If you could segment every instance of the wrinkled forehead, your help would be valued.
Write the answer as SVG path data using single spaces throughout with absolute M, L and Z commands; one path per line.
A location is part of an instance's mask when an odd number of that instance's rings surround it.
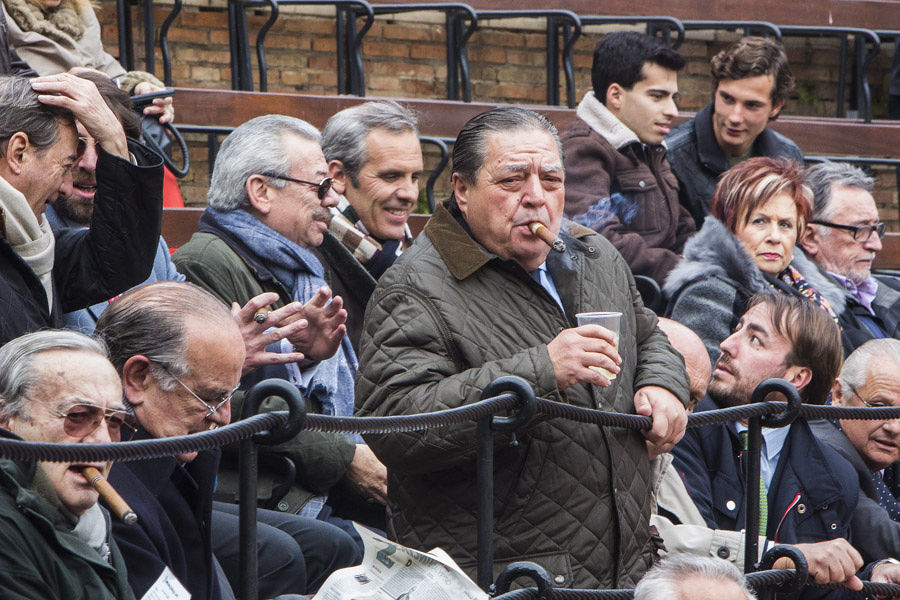
M 485 149 L 482 169 L 503 170 L 514 172 L 537 170 L 541 172 L 556 172 L 560 174 L 564 171 L 561 148 L 558 141 L 550 132 L 540 129 L 520 129 L 522 130 L 496 131 L 485 137 L 484 144 Z

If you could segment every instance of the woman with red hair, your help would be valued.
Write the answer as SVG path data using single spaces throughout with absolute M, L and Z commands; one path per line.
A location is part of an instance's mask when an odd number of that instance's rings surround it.
M 683 259 L 670 274 L 665 282 L 664 291 L 669 299 L 667 315 L 693 329 L 704 342 L 713 364 L 720 354 L 719 345 L 732 331 L 753 295 L 777 289 L 783 293 L 804 296 L 835 317 L 830 300 L 843 304 L 841 290 L 806 261 L 802 274 L 794 264 L 794 247 L 811 215 L 812 193 L 805 183 L 805 173 L 801 165 L 793 161 L 759 157 L 743 161 L 725 173 L 719 183 L 712 200 L 711 212 L 700 231 L 686 244 Z

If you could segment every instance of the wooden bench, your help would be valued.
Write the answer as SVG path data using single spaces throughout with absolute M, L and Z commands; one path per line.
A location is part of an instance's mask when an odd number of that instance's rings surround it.
M 324 126 L 330 116 L 342 109 L 368 101 L 359 97 L 271 93 L 181 88 L 176 88 L 175 101 L 179 108 L 178 119 L 180 123 L 198 126 L 236 126 L 256 116 L 273 113 L 279 113 L 301 118 L 320 128 Z M 772 128 L 795 141 L 805 153 L 823 155 L 849 155 L 869 157 L 900 157 L 900 121 L 877 121 L 867 123 L 846 119 L 784 116 L 772 123 Z M 420 114 L 420 132 L 424 135 L 454 139 L 465 122 L 474 116 L 496 106 L 495 104 L 471 103 L 443 100 L 419 100 L 397 99 Z M 574 110 L 561 107 L 532 106 L 561 128 L 576 118 Z M 690 117 L 689 113 L 679 117 L 678 123 Z

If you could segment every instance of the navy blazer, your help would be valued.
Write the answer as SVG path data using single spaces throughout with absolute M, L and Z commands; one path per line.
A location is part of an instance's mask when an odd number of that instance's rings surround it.
M 850 539 L 850 523 L 859 495 L 858 479 L 852 466 L 828 445 L 820 443 L 813 435 L 805 420 L 799 418 L 791 426 L 768 492 L 768 511 L 767 534 L 769 539 L 782 543 L 810 543 L 842 537 Z M 731 530 L 743 529 L 745 521 L 745 487 L 741 461 L 740 442 L 734 423 L 689 428 L 684 437 L 673 450 L 675 467 L 684 480 L 689 493 L 710 527 Z M 718 408 L 708 396 L 697 406 L 698 412 Z
M 113 535 L 120 548 L 126 563 L 129 583 L 138 598 L 142 597 L 167 566 L 191 594 L 192 600 L 219 600 L 221 594 L 212 561 L 210 519 L 220 450 L 200 451 L 194 460 L 181 467 L 173 457 L 114 463 L 109 475 L 109 481 L 129 504 L 138 516 L 136 525 L 127 525 L 117 520 L 113 520 Z M 139 437 L 148 438 L 146 432 L 139 431 Z

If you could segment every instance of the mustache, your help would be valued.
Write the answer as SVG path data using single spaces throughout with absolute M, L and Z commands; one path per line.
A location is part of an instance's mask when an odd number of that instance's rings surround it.
M 320 207 L 315 209 L 312 216 L 313 220 L 326 222 L 326 224 L 330 222 L 331 218 L 331 214 L 329 210 L 325 208 Z

